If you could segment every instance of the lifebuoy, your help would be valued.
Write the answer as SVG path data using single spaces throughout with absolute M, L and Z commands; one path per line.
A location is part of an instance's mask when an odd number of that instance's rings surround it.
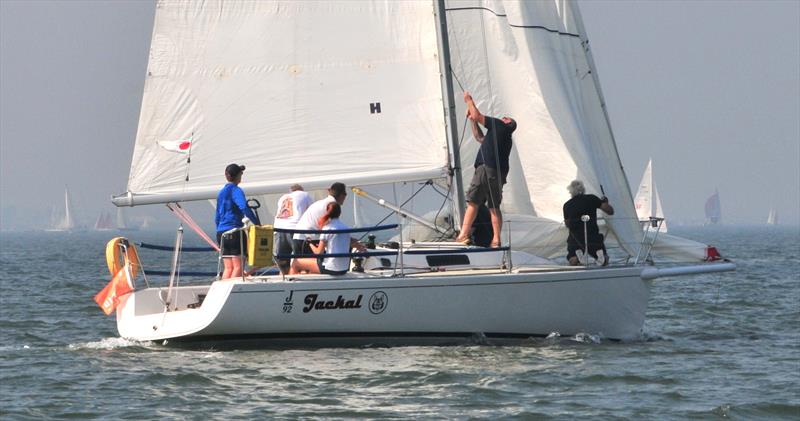
M 108 242 L 106 248 L 106 258 L 109 271 L 112 276 L 116 276 L 119 271 L 123 269 L 126 264 L 130 264 L 130 274 L 132 279 L 136 277 L 140 265 L 138 255 L 135 246 L 124 237 L 116 237 Z

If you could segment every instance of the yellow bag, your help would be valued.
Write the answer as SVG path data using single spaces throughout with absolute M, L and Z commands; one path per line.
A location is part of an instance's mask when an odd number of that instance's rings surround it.
M 248 259 L 248 265 L 256 267 L 265 267 L 273 265 L 273 238 L 274 233 L 272 225 L 262 225 L 258 226 L 254 225 L 249 228 L 247 249 Z

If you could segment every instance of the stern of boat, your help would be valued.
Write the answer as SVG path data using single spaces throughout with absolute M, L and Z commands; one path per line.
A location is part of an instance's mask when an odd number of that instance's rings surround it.
M 169 293 L 168 288 L 147 288 L 136 291 L 121 297 L 116 313 L 118 332 L 122 338 L 140 341 L 155 341 L 189 335 L 203 329 L 213 321 L 227 300 L 233 286 L 234 282 L 215 282 L 210 285 L 190 286 L 173 288 L 168 311 L 165 303 Z

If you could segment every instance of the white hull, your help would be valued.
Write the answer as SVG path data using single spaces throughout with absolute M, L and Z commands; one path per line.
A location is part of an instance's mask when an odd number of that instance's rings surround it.
M 124 296 L 117 310 L 117 322 L 120 335 L 128 339 L 179 342 L 231 343 L 244 341 L 277 346 L 294 346 L 298 345 L 329 346 L 379 344 L 398 345 L 458 343 L 476 336 L 489 342 L 545 336 L 553 332 L 569 335 L 585 332 L 612 339 L 631 339 L 640 336 L 650 292 L 650 282 L 641 279 L 642 267 L 597 269 L 535 269 L 507 272 L 499 270 L 476 270 L 417 274 L 398 278 L 352 273 L 345 278 L 322 275 L 306 275 L 284 280 L 277 276 L 231 281 L 218 281 L 209 286 L 182 287 L 175 290 L 178 310 L 166 312 L 158 294 L 166 295 L 166 288 L 149 288 Z M 201 306 L 193 309 L 185 306 L 198 301 L 198 294 L 207 294 Z

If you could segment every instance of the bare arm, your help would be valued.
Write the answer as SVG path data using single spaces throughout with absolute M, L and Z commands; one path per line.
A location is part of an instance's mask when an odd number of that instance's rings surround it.
M 319 240 L 316 246 L 314 243 L 309 243 L 309 246 L 314 253 L 315 254 L 320 254 L 324 253 L 325 248 L 326 244 L 325 240 Z
M 467 105 L 468 115 L 471 121 L 479 123 L 485 127 L 485 115 L 481 114 L 474 102 L 474 101 L 469 92 L 464 92 L 464 100 Z
M 613 215 L 614 213 L 614 209 L 609 203 L 606 197 L 605 199 L 604 197 L 605 201 L 601 204 L 600 209 L 609 215 Z
M 474 120 L 471 120 L 471 126 L 473 135 L 476 140 L 480 143 L 482 143 L 484 139 L 484 134 L 483 132 L 478 125 L 478 122 Z

